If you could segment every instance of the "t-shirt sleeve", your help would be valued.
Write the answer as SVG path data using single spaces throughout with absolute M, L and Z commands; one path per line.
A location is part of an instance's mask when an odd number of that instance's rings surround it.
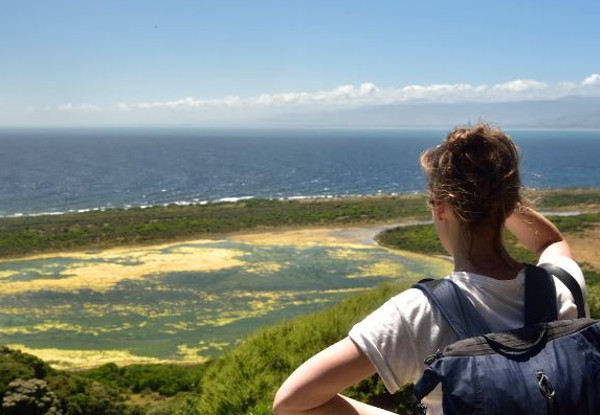
M 415 349 L 415 345 L 421 332 L 427 332 L 427 339 L 423 339 L 426 343 L 430 341 L 430 331 L 417 329 L 422 326 L 423 319 L 431 310 L 429 305 L 423 293 L 417 289 L 409 289 L 391 299 L 354 326 L 348 334 L 351 339 L 368 357 L 373 364 L 389 392 L 393 393 L 406 383 L 413 381 L 415 377 L 422 369 L 418 367 L 419 355 Z
M 573 259 L 569 257 L 543 253 L 539 259 L 538 264 L 550 263 L 561 268 L 570 274 L 578 283 L 581 288 L 585 305 L 586 316 L 589 317 L 590 315 L 589 307 L 587 301 L 587 291 L 584 277 L 580 267 Z M 574 306 L 574 301 L 570 292 L 566 286 L 560 280 L 555 280 L 557 286 L 557 290 L 565 292 L 568 297 L 571 301 L 562 303 L 562 305 L 559 309 L 559 315 L 563 318 L 576 318 L 577 314 L 576 310 L 576 306 Z M 572 308 L 572 310 L 567 310 L 567 308 Z

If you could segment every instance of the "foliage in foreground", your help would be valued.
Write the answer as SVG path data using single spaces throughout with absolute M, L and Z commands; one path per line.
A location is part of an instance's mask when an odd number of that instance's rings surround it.
M 4 348 L 0 366 L 5 382 L 0 382 L 0 399 L 5 396 L 9 383 L 16 379 L 43 379 L 49 392 L 57 396 L 61 413 L 68 415 L 82 414 L 181 415 L 216 415 L 245 414 L 264 415 L 273 413 L 271 407 L 275 392 L 288 375 L 307 358 L 344 337 L 352 326 L 392 296 L 408 287 L 407 284 L 388 284 L 347 299 L 328 309 L 296 318 L 260 331 L 247 339 L 215 361 L 205 366 L 141 365 L 120 368 L 111 363 L 82 373 L 70 373 L 53 370 L 41 360 L 29 355 Z M 395 410 L 406 409 L 410 403 L 408 388 L 389 396 L 378 376 L 374 376 L 345 391 L 348 396 Z M 164 406 L 156 405 L 151 409 L 124 405 L 123 391 L 153 390 L 168 395 L 174 392 L 189 391 L 193 385 L 195 392 Z
M 186 365 L 166 364 L 138 364 L 120 367 L 113 363 L 109 363 L 80 373 L 86 377 L 112 387 L 117 387 L 125 392 L 137 394 L 142 393 L 154 392 L 163 397 L 171 397 L 180 392 L 192 392 L 198 388 L 202 376 L 209 364 Z
M 106 386 L 77 374 L 53 370 L 43 361 L 33 356 L 4 347 L 0 347 L 0 398 L 3 414 L 45 414 L 84 415 L 88 414 L 101 415 L 132 415 L 140 413 L 137 408 L 126 405 L 123 396 L 114 388 Z
M 271 405 L 276 391 L 289 374 L 308 358 L 321 350 L 345 337 L 351 327 L 388 299 L 410 285 L 404 284 L 384 285 L 371 291 L 351 297 L 328 309 L 300 317 L 260 331 L 242 342 L 238 346 L 215 361 L 207 371 L 202 380 L 199 409 L 202 414 L 220 415 L 239 414 L 265 415 L 272 413 Z M 406 391 L 400 392 L 392 396 L 388 394 L 378 376 L 374 376 L 349 389 L 344 394 L 369 402 L 375 402 L 391 410 L 405 410 L 410 403 Z

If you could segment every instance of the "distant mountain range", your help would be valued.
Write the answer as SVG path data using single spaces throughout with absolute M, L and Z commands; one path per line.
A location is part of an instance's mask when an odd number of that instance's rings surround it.
M 365 106 L 361 108 L 294 111 L 268 118 L 263 121 L 276 126 L 292 126 L 299 125 L 313 127 L 382 127 L 446 127 L 470 122 L 487 121 L 503 127 L 544 128 L 600 128 L 600 97 L 590 97 L 572 96 L 553 100 L 488 103 L 469 102 L 465 103 L 415 103 Z

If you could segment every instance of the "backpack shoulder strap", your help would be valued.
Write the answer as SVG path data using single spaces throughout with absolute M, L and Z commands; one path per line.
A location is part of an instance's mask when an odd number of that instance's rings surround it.
M 558 313 L 556 303 L 556 289 L 551 275 L 544 269 L 537 266 L 526 264 L 525 294 L 525 326 L 528 326 L 539 323 L 554 321 L 558 319 Z
M 477 311 L 471 302 L 451 280 L 446 278 L 442 279 L 429 279 L 423 280 L 413 286 L 423 291 L 430 301 L 441 313 L 457 336 L 462 339 L 491 332 L 490 330 Z
M 576 279 L 569 273 L 563 269 L 553 264 L 548 263 L 545 263 L 538 266 L 544 269 L 552 275 L 557 278 L 568 288 L 572 295 L 576 304 L 578 312 L 578 318 L 585 318 L 585 303 L 583 297 L 582 289 Z

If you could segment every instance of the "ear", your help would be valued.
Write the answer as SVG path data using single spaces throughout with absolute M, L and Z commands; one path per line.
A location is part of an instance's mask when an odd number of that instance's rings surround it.
M 433 203 L 433 213 L 436 220 L 441 221 L 445 220 L 447 218 L 449 210 L 449 207 L 446 202 L 438 200 L 434 200 Z

